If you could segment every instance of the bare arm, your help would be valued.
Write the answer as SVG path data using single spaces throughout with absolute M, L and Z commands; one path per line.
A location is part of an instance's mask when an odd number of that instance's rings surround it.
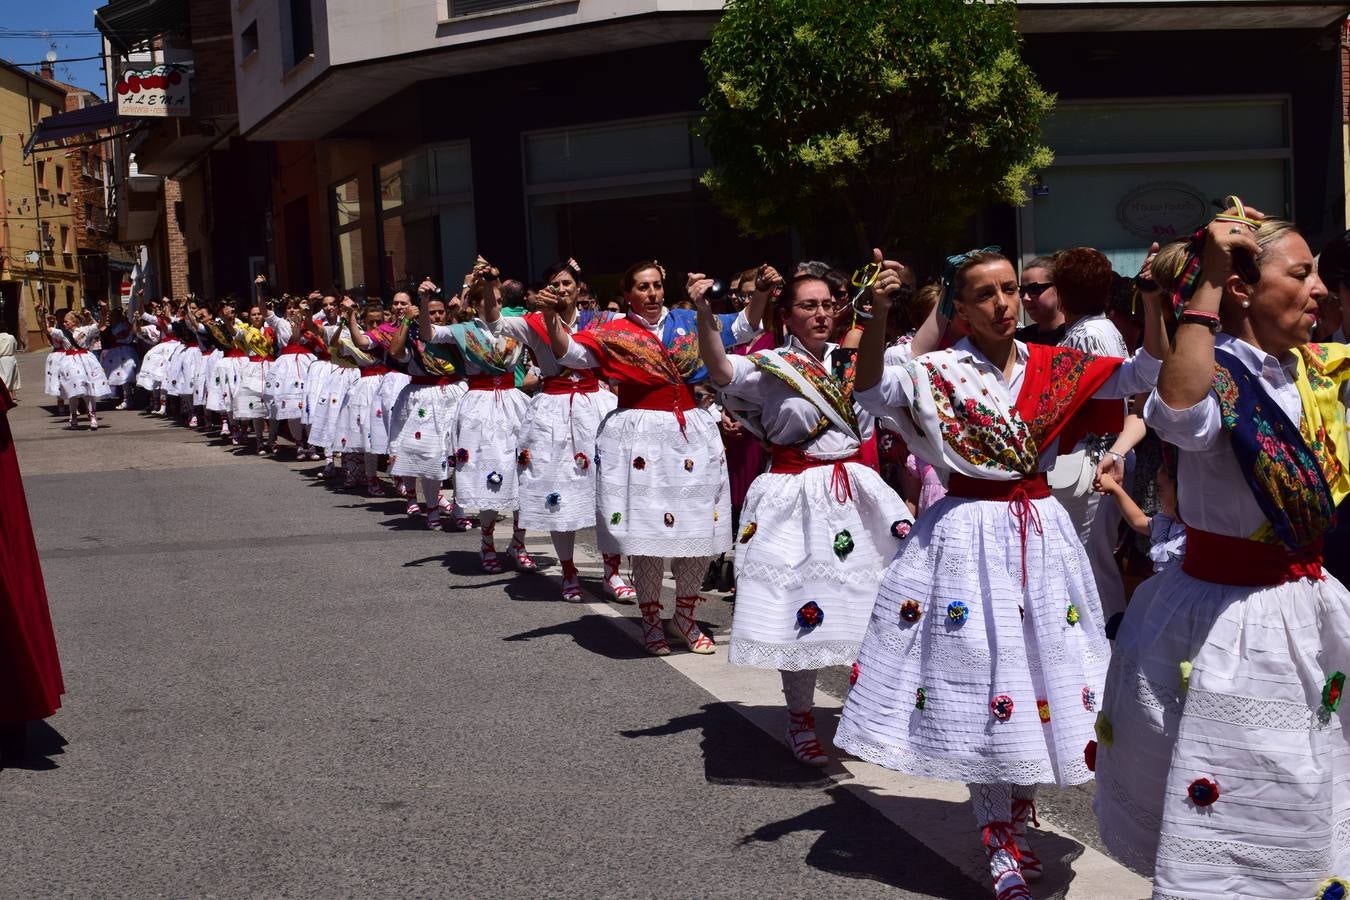
M 722 343 L 720 322 L 712 311 L 706 293 L 713 281 L 699 273 L 689 273 L 686 291 L 696 308 L 699 327 L 699 353 L 712 381 L 719 386 L 729 384 L 733 377 L 733 368 Z
M 748 326 L 757 331 L 763 328 L 764 314 L 775 291 L 783 289 L 784 279 L 772 266 L 764 264 L 759 267 L 755 281 L 755 289 L 744 311 Z
M 366 335 L 357 318 L 358 314 L 355 303 L 348 298 L 344 298 L 343 308 L 346 313 L 346 323 L 355 346 L 363 351 L 372 348 L 373 341 Z
M 1114 497 L 1123 517 L 1132 530 L 1145 535 L 1150 535 L 1150 517 L 1144 514 L 1128 493 L 1116 479 L 1108 474 L 1099 476 L 1099 490 Z

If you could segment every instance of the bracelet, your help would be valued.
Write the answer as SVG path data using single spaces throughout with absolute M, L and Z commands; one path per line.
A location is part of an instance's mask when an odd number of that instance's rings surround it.
M 1118 460 L 1123 463 L 1126 461 L 1124 455 L 1116 451 L 1107 449 L 1109 450 L 1105 451 L 1107 455 L 1114 457 Z
M 1178 325 L 1191 324 L 1196 324 L 1207 328 L 1212 333 L 1217 333 L 1221 326 L 1220 317 L 1216 314 L 1197 311 L 1189 311 L 1181 314 L 1178 319 Z

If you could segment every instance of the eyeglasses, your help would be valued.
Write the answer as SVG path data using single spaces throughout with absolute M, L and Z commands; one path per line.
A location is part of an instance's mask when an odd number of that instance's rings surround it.
M 822 312 L 832 315 L 836 312 L 840 305 L 831 299 L 830 301 L 819 302 L 810 304 L 793 304 L 793 310 L 812 316 L 817 315 Z
M 1020 286 L 1019 291 L 1019 295 L 1037 298 L 1053 286 L 1053 283 L 1038 283 L 1032 282 Z

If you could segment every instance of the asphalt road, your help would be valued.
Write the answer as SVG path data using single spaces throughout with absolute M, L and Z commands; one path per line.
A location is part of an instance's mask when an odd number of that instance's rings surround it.
M 25 767 L 0 770 L 0 897 L 88 896 L 819 897 L 987 897 L 972 818 L 949 790 L 940 800 L 918 796 L 914 786 L 885 791 L 887 772 L 857 763 L 816 772 L 798 767 L 782 745 L 773 674 L 730 671 L 724 658 L 646 657 L 622 617 L 636 617 L 634 606 L 563 604 L 546 574 L 486 576 L 477 570 L 477 535 L 430 533 L 403 516 L 403 503 L 336 492 L 313 479 L 316 464 L 257 458 L 142 413 L 107 411 L 97 433 L 66 431 L 40 395 L 42 354 L 21 358 L 26 388 L 12 418 L 68 688 L 62 711 L 29 731 L 36 755 Z M 1048 792 L 1040 806 L 1064 834 L 1051 836 L 1061 858 L 1035 896 L 1104 896 L 1096 885 L 1116 884 L 1112 863 L 1084 875 L 1096 843 L 1086 790 Z M 725 632 L 732 607 L 715 593 L 699 613 L 713 632 Z M 934 839 L 927 823 L 948 818 L 960 839 Z M 845 674 L 832 672 L 822 689 L 841 697 Z M 553 563 L 542 536 L 532 541 L 541 563 Z M 823 711 L 823 730 L 832 731 L 835 710 Z

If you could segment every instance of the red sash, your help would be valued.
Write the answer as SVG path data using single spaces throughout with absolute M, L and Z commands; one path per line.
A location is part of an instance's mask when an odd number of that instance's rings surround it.
M 215 349 L 214 347 L 210 347 L 203 345 L 199 346 L 199 350 L 203 356 L 209 356 Z
M 599 390 L 599 383 L 598 378 L 592 370 L 584 369 L 580 370 L 564 369 L 558 374 L 544 377 L 541 381 L 541 388 L 544 394 L 561 395 L 584 393 L 593 393 Z
M 1270 544 L 1204 531 L 1188 526 L 1186 530 L 1186 549 L 1182 564 L 1183 571 L 1191 577 L 1211 583 L 1235 586 L 1256 587 L 1274 586 L 1306 578 L 1323 580 L 1323 541 L 1320 537 L 1306 547 L 1292 550 L 1281 544 Z
M 75 348 L 77 349 L 67 349 L 62 352 L 66 355 L 80 355 L 88 353 L 88 351 L 84 349 Z
M 224 352 L 224 358 L 246 358 L 247 354 L 242 350 L 233 347 Z
M 269 358 L 265 356 L 248 355 L 247 357 L 248 361 L 253 362 L 265 362 L 269 361 Z
M 372 377 L 386 374 L 391 371 L 385 364 L 376 363 L 369 366 L 363 367 L 359 370 L 361 377 Z
M 1027 479 L 997 481 L 973 478 L 953 472 L 949 477 L 946 495 L 964 499 L 1007 502 L 1011 514 L 1018 525 L 1020 542 L 1023 586 L 1027 585 L 1026 548 L 1028 529 L 1034 529 L 1037 534 L 1044 534 L 1039 514 L 1031 500 L 1049 498 L 1051 494 L 1046 474 L 1040 473 Z
M 280 355 L 301 355 L 311 352 L 308 348 L 302 344 L 298 343 L 292 343 L 285 346 L 282 350 Z
M 455 383 L 459 378 L 451 376 L 421 375 L 415 375 L 410 377 L 410 383 L 419 386 L 446 386 Z
M 467 377 L 468 389 L 481 391 L 514 389 L 515 385 L 514 376 L 510 374 L 495 375 L 479 373 L 480 374 L 471 374 Z
M 773 445 L 771 449 L 771 461 L 770 472 L 776 474 L 799 474 L 809 469 L 824 466 L 833 466 L 830 487 L 837 501 L 842 504 L 852 499 L 851 482 L 848 475 L 846 465 L 850 463 L 866 465 L 861 454 L 857 453 L 849 457 L 835 460 L 826 460 L 810 456 L 794 446 Z

